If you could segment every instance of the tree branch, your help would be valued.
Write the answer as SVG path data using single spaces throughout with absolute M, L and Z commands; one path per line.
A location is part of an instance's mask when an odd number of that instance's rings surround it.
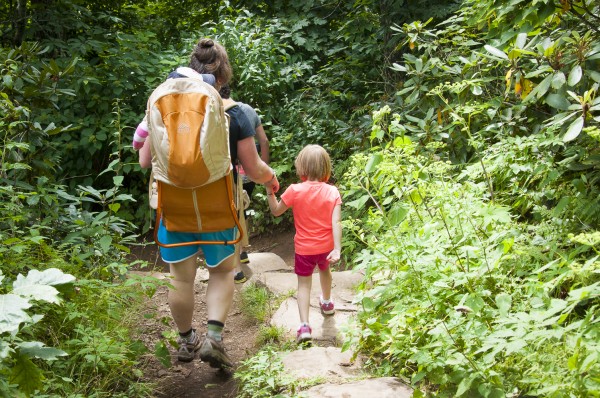
M 599 29 L 593 24 L 589 21 L 581 14 L 577 11 L 575 9 L 573 4 L 573 0 L 569 0 L 570 7 L 569 11 L 582 21 L 582 22 L 597 33 L 600 34 L 600 29 Z
M 585 11 L 588 14 L 595 19 L 599 21 L 600 21 L 600 16 L 597 15 L 592 12 L 588 7 L 586 0 L 582 0 L 582 7 Z

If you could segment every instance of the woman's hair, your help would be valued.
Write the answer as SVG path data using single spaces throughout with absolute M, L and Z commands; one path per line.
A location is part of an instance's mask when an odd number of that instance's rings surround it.
M 232 76 L 232 71 L 225 48 L 221 45 L 208 38 L 202 38 L 197 44 L 192 52 L 189 66 L 200 74 L 214 74 L 218 84 L 223 85 L 227 84 L 230 80 Z
M 330 156 L 324 148 L 318 145 L 307 145 L 301 150 L 296 159 L 294 164 L 296 169 L 296 173 L 300 178 L 315 181 L 327 182 L 331 174 L 331 163 Z
M 225 85 L 222 85 L 219 91 L 220 96 L 224 99 L 229 99 L 231 95 L 231 90 L 229 85 L 227 84 L 223 84 Z

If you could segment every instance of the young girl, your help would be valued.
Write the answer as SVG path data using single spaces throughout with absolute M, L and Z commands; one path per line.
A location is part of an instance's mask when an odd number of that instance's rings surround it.
M 298 278 L 297 300 L 301 324 L 297 332 L 297 339 L 299 343 L 310 341 L 312 331 L 309 325 L 309 316 L 310 296 L 313 270 L 318 266 L 322 293 L 320 297 L 321 312 L 325 315 L 332 315 L 335 311 L 331 296 L 332 276 L 329 265 L 340 260 L 341 239 L 342 231 L 340 222 L 341 214 L 341 198 L 337 188 L 326 183 L 331 175 L 331 162 L 328 154 L 320 145 L 307 145 L 298 155 L 295 161 L 296 171 L 303 183 L 293 184 L 281 195 L 281 201 L 277 200 L 273 191 L 267 188 L 267 196 L 270 209 L 274 216 L 279 216 L 292 207 L 296 234 L 294 239 L 295 245 L 295 272 Z

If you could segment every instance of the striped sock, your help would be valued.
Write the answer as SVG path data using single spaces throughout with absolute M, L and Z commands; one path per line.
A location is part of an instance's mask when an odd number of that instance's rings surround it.
M 207 323 L 207 334 L 212 338 L 217 341 L 222 341 L 222 333 L 224 328 L 224 324 L 221 322 L 213 320 L 209 320 Z

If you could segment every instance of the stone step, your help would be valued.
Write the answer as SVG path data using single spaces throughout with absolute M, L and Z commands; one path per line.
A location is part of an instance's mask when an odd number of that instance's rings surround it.
M 328 383 L 315 386 L 307 390 L 302 392 L 304 398 L 337 398 L 341 397 L 348 398 L 360 398 L 369 397 L 375 395 L 379 398 L 408 398 L 412 397 L 413 389 L 404 384 L 400 379 L 391 377 L 385 377 L 381 378 L 373 378 L 339 384 L 332 384 Z
M 312 337 L 315 342 L 326 342 L 332 345 L 341 345 L 344 339 L 342 329 L 354 312 L 352 311 L 338 311 L 333 315 L 322 315 L 318 306 L 310 306 L 309 313 L 309 323 L 312 329 Z M 297 330 L 300 325 L 300 321 L 297 303 L 296 299 L 292 297 L 285 300 L 271 318 L 271 324 L 283 328 L 288 338 L 295 339 Z

